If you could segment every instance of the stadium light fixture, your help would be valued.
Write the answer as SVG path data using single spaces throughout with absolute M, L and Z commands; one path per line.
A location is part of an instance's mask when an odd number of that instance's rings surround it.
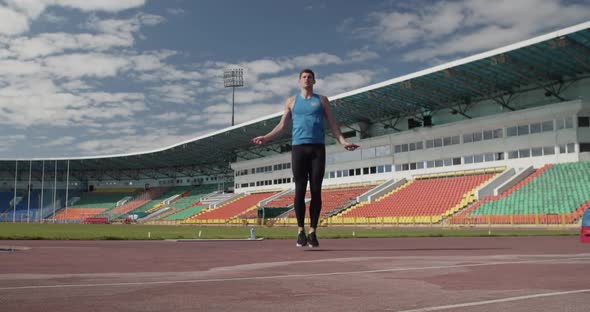
M 229 69 L 224 71 L 224 87 L 229 88 L 227 87 L 232 87 L 232 117 L 231 126 L 235 126 L 234 125 L 235 90 L 236 87 L 244 87 L 243 74 L 243 68 L 236 68 L 234 69 Z

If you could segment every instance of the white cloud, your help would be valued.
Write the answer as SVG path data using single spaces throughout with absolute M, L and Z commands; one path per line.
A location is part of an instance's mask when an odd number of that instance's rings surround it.
M 23 33 L 29 30 L 30 24 L 32 20 L 37 18 L 50 6 L 57 6 L 79 10 L 85 12 L 101 11 L 106 12 L 117 12 L 145 5 L 145 0 L 105 0 L 99 1 L 77 0 L 4 0 L 5 6 L 0 3 L 0 34 L 11 35 L 15 35 Z
M 15 38 L 9 42 L 8 49 L 10 52 L 10 56 L 21 59 L 31 59 L 55 54 L 59 54 L 69 50 L 75 50 L 96 51 L 96 52 L 105 51 L 117 47 L 130 47 L 133 43 L 133 36 L 126 37 L 121 35 L 101 34 L 96 35 L 87 33 L 83 34 L 59 33 L 44 33 L 33 37 L 19 37 Z
M 23 141 L 27 139 L 28 138 L 24 135 L 18 134 L 15 134 L 11 135 L 0 135 L 0 150 L 3 150 L 12 147 L 18 143 Z
M 77 138 L 70 136 L 66 136 L 51 140 L 45 143 L 41 144 L 42 147 L 62 147 L 67 146 L 75 142 Z
M 65 17 L 56 15 L 56 14 L 46 12 L 40 17 L 44 20 L 50 23 L 57 24 L 61 24 L 65 23 L 67 19 Z
M 34 61 L 28 61 L 6 60 L 0 60 L 0 68 L 3 68 L 0 72 L 0 77 L 14 76 L 31 75 L 38 74 L 42 69 L 41 65 Z
M 169 112 L 168 112 L 158 115 L 150 116 L 153 118 L 159 120 L 168 122 L 170 121 L 174 121 L 186 118 L 188 116 L 185 114 L 183 114 L 173 111 Z
M 167 12 L 172 15 L 179 15 L 187 13 L 186 10 L 185 10 L 181 8 L 167 8 L 166 11 Z
M 29 22 L 27 16 L 7 8 L 0 5 L 0 34 L 7 35 L 13 35 L 21 33 L 28 31 L 29 27 Z
M 85 53 L 87 54 L 76 53 L 49 57 L 44 60 L 44 64 L 51 73 L 59 77 L 75 78 L 84 77 L 97 77 L 102 78 L 115 76 L 120 70 L 129 65 L 129 60 L 125 58 L 101 53 Z
M 148 71 L 154 69 L 158 70 L 150 72 L 145 72 L 139 75 L 139 79 L 146 81 L 168 81 L 189 80 L 187 81 L 199 80 L 205 78 L 205 75 L 198 71 L 190 71 L 180 70 L 175 67 L 171 65 L 158 63 L 149 61 L 145 56 L 140 57 L 145 59 L 138 59 L 138 57 L 134 58 L 136 65 L 135 69 Z
M 94 11 L 117 12 L 125 10 L 142 6 L 145 4 L 145 0 L 103 0 L 99 1 L 77 0 L 47 0 L 50 4 L 62 6 L 87 12 Z
M 363 71 L 340 73 L 332 74 L 322 79 L 317 79 L 317 90 L 327 96 L 331 96 L 356 89 L 363 86 L 369 85 L 372 81 L 375 75 L 374 72 L 367 70 L 361 70 Z
M 149 88 L 155 92 L 155 97 L 160 101 L 161 101 L 179 104 L 194 104 L 195 99 L 198 92 L 195 85 L 185 84 L 168 84 L 160 86 Z
M 585 21 L 590 14 L 590 5 L 586 3 L 573 3 L 560 0 L 528 0 L 516 1 L 504 0 L 496 1 L 474 0 L 464 0 L 460 1 L 440 1 L 432 3 L 424 9 L 402 8 L 387 12 L 374 12 L 368 16 L 369 26 L 358 27 L 352 30 L 353 33 L 387 46 L 396 46 L 421 45 L 417 49 L 413 49 L 402 56 L 405 61 L 425 61 L 430 62 L 451 56 L 483 51 L 523 40 L 539 34 Z M 350 22 L 343 26 L 350 27 Z
M 348 61 L 351 62 L 364 62 L 366 61 L 375 59 L 379 57 L 379 54 L 376 52 L 368 50 L 370 49 L 366 46 L 361 49 L 353 50 L 347 53 Z
M 128 19 L 101 19 L 94 17 L 89 20 L 86 26 L 89 28 L 100 32 L 118 35 L 122 35 L 127 36 L 140 30 L 142 25 L 154 26 L 165 21 L 166 20 L 162 16 L 142 13 L 140 13 Z
M 235 124 L 244 123 L 261 117 L 267 115 L 276 113 L 282 111 L 283 107 L 282 103 L 272 104 L 257 103 L 259 104 L 236 105 L 235 109 L 234 118 Z M 197 121 L 209 126 L 224 126 L 226 127 L 231 125 L 231 104 L 222 103 L 209 106 L 202 111 L 206 117 L 192 117 L 188 120 Z
M 109 138 L 85 140 L 76 146 L 84 155 L 103 155 L 142 152 L 161 148 L 179 143 L 179 142 L 194 138 L 205 133 L 204 131 L 183 135 L 179 135 L 172 131 L 164 129 L 155 129 L 149 133 L 138 135 L 118 135 Z M 153 144 L 157 141 L 157 145 Z

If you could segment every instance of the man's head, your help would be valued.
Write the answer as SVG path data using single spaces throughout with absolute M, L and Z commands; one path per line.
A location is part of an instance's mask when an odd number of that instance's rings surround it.
M 299 74 L 299 82 L 300 86 L 304 88 L 307 87 L 312 87 L 315 83 L 315 76 L 314 72 L 310 69 L 303 69 Z

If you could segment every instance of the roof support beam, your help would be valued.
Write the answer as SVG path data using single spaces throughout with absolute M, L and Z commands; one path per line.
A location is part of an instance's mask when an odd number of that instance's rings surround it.
M 463 78 L 460 74 L 456 75 L 454 71 L 448 69 L 446 70 L 445 71 L 445 75 L 451 79 L 462 85 L 465 88 L 484 97 L 489 96 L 489 94 L 485 93 L 477 88 L 473 87 L 470 83 L 464 80 L 463 81 L 464 75 Z M 516 110 L 515 109 L 507 105 L 504 101 L 500 100 L 499 101 L 499 97 L 492 97 L 491 99 L 500 105 L 512 111 Z
M 582 54 L 590 54 L 590 49 L 577 43 L 577 42 L 566 37 L 556 39 L 549 41 L 550 48 L 555 49 L 559 48 L 558 51 L 562 52 L 573 59 L 578 63 L 582 65 L 586 70 L 590 70 L 590 64 L 583 59 L 579 57 L 576 53 L 572 53 L 568 47 L 571 47 L 571 49 Z
M 553 86 L 556 84 L 563 84 L 562 77 L 551 77 L 551 73 L 546 73 L 539 71 L 534 65 L 536 64 L 527 64 L 518 60 L 514 58 L 510 58 L 506 61 L 511 64 L 505 68 L 521 78 L 525 81 L 536 85 L 548 92 L 547 95 L 552 95 L 561 101 L 567 100 L 559 95 Z

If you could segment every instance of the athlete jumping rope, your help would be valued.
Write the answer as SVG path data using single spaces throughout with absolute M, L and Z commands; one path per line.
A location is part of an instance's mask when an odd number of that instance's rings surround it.
M 316 232 L 322 206 L 321 191 L 325 167 L 324 117 L 328 122 L 330 128 L 338 142 L 348 151 L 352 151 L 358 148 L 358 145 L 346 141 L 332 115 L 329 100 L 325 96 L 313 93 L 313 87 L 316 81 L 314 72 L 309 69 L 304 69 L 299 74 L 300 93 L 286 100 L 284 112 L 281 119 L 275 128 L 265 135 L 253 138 L 252 142 L 256 144 L 264 144 L 280 135 L 288 127 L 288 122 L 292 120 L 292 167 L 295 190 L 294 206 L 298 225 L 298 233 L 296 246 L 301 247 L 307 245 L 314 248 L 319 246 Z M 308 179 L 310 183 L 311 200 L 309 209 L 310 219 L 309 233 L 306 237 L 304 224 L 305 216 L 305 197 Z

